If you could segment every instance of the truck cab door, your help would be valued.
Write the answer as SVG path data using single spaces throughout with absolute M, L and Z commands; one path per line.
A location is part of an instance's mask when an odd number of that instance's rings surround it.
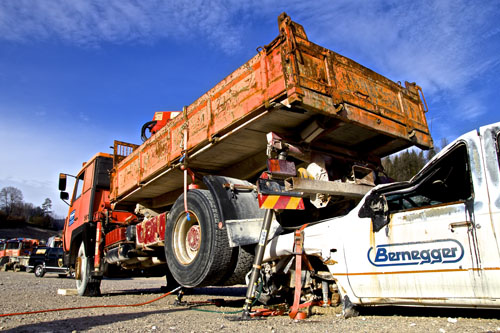
M 83 225 L 83 223 L 89 220 L 91 212 L 92 186 L 93 184 L 95 160 L 86 165 L 80 172 L 76 178 L 68 216 L 66 220 L 64 229 L 65 239 L 69 240 L 74 230 Z M 69 251 L 70 241 L 65 242 L 65 249 Z
M 378 195 L 386 200 L 387 222 L 382 227 L 371 224 L 369 233 L 370 244 L 365 245 L 365 251 L 359 251 L 359 244 L 352 246 L 348 245 L 346 251 L 349 282 L 355 295 L 360 298 L 377 303 L 382 297 L 388 303 L 397 302 L 446 304 L 476 302 L 480 292 L 486 285 L 483 268 L 487 249 L 481 245 L 491 243 L 494 239 L 491 228 L 483 226 L 482 217 L 478 215 L 481 205 L 477 203 L 477 196 L 483 196 L 483 189 L 475 183 L 477 176 L 469 157 L 477 155 L 476 145 L 464 138 L 453 145 L 427 166 L 408 183 L 380 189 Z M 498 262 L 498 251 L 491 256 Z

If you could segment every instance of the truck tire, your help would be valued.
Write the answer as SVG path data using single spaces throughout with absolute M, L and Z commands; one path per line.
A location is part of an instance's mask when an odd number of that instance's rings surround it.
M 84 242 L 82 242 L 79 248 L 78 253 L 78 258 L 80 261 L 80 275 L 78 279 L 76 279 L 76 286 L 79 296 L 100 296 L 100 289 L 101 279 L 91 276 L 91 272 L 93 267 L 92 261 L 90 259 L 86 254 L 87 253 L 85 247 Z
M 190 190 L 187 194 L 187 203 L 190 219 L 188 219 L 184 207 L 184 196 L 182 195 L 177 199 L 168 215 L 165 230 L 165 253 L 168 266 L 175 280 L 184 287 L 195 287 L 215 285 L 225 276 L 231 268 L 231 262 L 232 250 L 229 246 L 226 229 L 221 228 L 220 218 L 214 201 L 209 191 L 205 190 Z
M 43 277 L 45 274 L 45 270 L 42 265 L 37 265 L 34 269 L 34 275 L 39 278 Z
M 254 255 L 249 246 L 242 247 L 237 247 L 233 248 L 233 252 L 236 256 L 236 260 L 234 260 L 233 268 L 229 272 L 230 274 L 219 281 L 218 285 L 223 286 L 231 286 L 239 284 L 245 284 L 245 278 L 247 274 L 252 268 L 254 260 Z

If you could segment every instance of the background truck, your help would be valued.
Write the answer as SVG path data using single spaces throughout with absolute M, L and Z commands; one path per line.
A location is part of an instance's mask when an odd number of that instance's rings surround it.
M 385 305 L 390 304 L 465 307 L 499 307 L 500 287 L 500 123 L 495 123 L 463 135 L 447 146 L 416 175 L 410 181 L 377 186 L 368 193 L 355 209 L 345 216 L 331 219 L 304 229 L 304 249 L 307 255 L 319 258 L 329 270 L 341 295 L 357 305 Z M 270 266 L 293 253 L 293 235 L 284 235 L 271 240 L 263 260 Z M 268 285 L 283 281 L 282 272 L 276 272 Z M 282 288 L 278 283 L 274 289 Z
M 61 173 L 59 186 L 62 200 L 70 200 L 63 236 L 65 265 L 75 268 L 77 287 L 80 295 L 98 295 L 101 276 L 166 275 L 168 283 L 191 287 L 242 283 L 253 262 L 255 244 L 259 243 L 265 209 L 276 211 L 270 233 L 289 232 L 304 223 L 345 214 L 376 184 L 384 180 L 380 158 L 414 145 L 424 149 L 433 147 L 425 116 L 426 108 L 421 90 L 415 83 L 397 84 L 349 59 L 309 41 L 303 27 L 283 14 L 278 18 L 279 36 L 269 44 L 258 49 L 258 54 L 180 112 L 158 112 L 143 128 L 143 144 L 138 145 L 115 141 L 113 154 L 99 153 L 90 159 L 77 174 L 72 196 L 65 192 L 67 175 Z
M 0 242 L 0 267 L 3 267 L 4 263 L 6 263 L 8 260 L 6 256 L 5 258 L 6 246 L 6 241 L 5 239 L 1 239 Z
M 2 267 L 3 270 L 6 271 L 11 269 L 17 271 L 25 270 L 28 264 L 29 257 L 34 248 L 37 246 L 39 241 L 37 239 L 19 238 L 7 240 L 5 250 L 5 257 L 8 259 Z

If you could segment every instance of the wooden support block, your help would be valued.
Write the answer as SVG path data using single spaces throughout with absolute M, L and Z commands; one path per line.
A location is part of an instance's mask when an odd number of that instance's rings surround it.
M 74 296 L 78 295 L 77 289 L 58 289 L 58 295 L 69 296 Z

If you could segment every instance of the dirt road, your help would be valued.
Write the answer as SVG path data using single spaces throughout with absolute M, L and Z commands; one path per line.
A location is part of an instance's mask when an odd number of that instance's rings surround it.
M 7 317 L 0 317 L 0 330 L 7 332 L 99 332 L 104 331 L 119 332 L 328 332 L 500 332 L 500 311 L 483 311 L 460 309 L 427 309 L 390 307 L 362 309 L 359 317 L 346 319 L 337 314 L 338 309 L 331 309 L 325 313 L 313 315 L 302 321 L 293 321 L 286 316 L 266 318 L 261 320 L 239 321 L 240 314 L 229 314 L 242 309 L 245 291 L 244 287 L 231 288 L 203 288 L 194 290 L 193 294 L 184 296 L 184 301 L 204 301 L 212 299 L 225 299 L 225 304 L 220 307 L 213 305 L 205 305 L 191 308 L 174 304 L 176 296 L 172 295 L 150 304 L 138 307 L 104 308 L 45 313 Z M 0 272 L 0 314 L 50 309 L 98 305 L 127 304 L 137 304 L 159 297 L 164 293 L 160 288 L 164 284 L 161 278 L 143 278 L 116 280 L 103 280 L 102 285 L 102 297 L 94 298 L 57 295 L 59 288 L 74 288 L 74 281 L 67 278 L 58 278 L 56 274 L 48 274 L 42 279 L 28 273 Z

